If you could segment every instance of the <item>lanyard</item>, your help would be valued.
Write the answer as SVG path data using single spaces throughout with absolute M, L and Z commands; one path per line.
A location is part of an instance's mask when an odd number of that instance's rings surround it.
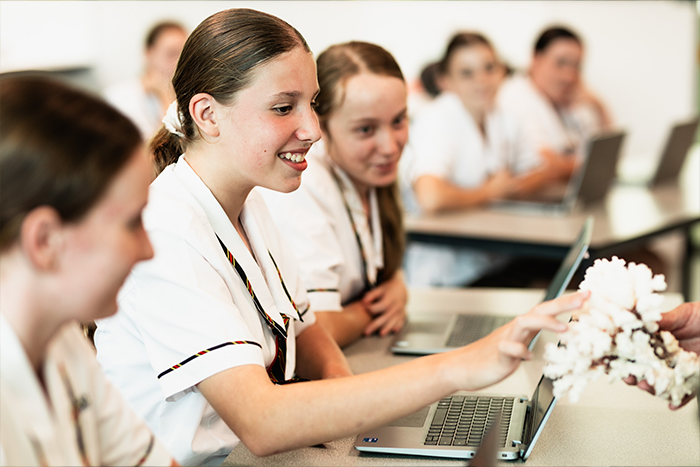
M 252 286 L 239 262 L 237 262 L 231 252 L 217 235 L 218 240 L 227 258 L 245 285 L 247 290 L 253 301 L 254 305 L 260 316 L 268 325 L 275 336 L 276 346 L 275 358 L 272 363 L 268 366 L 267 371 L 271 381 L 276 384 L 283 384 L 300 381 L 298 378 L 286 379 L 285 375 L 287 351 L 287 341 L 290 317 L 280 312 L 283 319 L 284 327 L 275 322 L 264 310 L 255 294 Z M 301 316 L 291 296 L 288 291 L 275 261 L 268 249 L 268 253 L 274 264 L 281 282 L 283 288 L 289 300 L 299 316 Z
M 353 230 L 358 247 L 361 253 L 361 258 L 363 273 L 363 278 L 365 286 L 362 294 L 372 289 L 376 286 L 376 281 L 374 282 L 370 281 L 367 270 L 368 269 L 367 262 L 367 256 L 362 244 L 357 227 L 354 221 L 351 209 L 345 196 L 342 183 L 335 171 L 331 167 L 331 173 L 338 187 Z

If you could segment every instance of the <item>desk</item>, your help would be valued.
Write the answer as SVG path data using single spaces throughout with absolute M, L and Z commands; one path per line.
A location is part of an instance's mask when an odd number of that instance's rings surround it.
M 670 412 L 665 402 L 635 388 L 620 382 L 610 385 L 605 378 L 589 384 L 578 404 L 570 404 L 566 398 L 559 401 L 526 465 L 534 466 L 649 465 L 700 465 L 700 423 L 697 402 L 693 401 L 678 412 Z M 465 460 L 361 454 L 353 448 L 355 436 L 325 443 L 325 448 L 304 448 L 264 458 L 255 457 L 240 443 L 222 465 L 273 466 L 283 465 L 298 466 L 466 466 Z M 511 289 L 427 289 L 410 291 L 409 315 L 430 310 L 476 312 L 521 313 L 538 303 L 544 295 L 544 291 Z M 363 338 L 344 350 L 354 373 L 367 372 L 403 362 L 412 358 L 395 356 L 388 351 L 392 338 Z M 523 364 L 511 377 L 483 391 L 532 394 L 541 374 L 544 362 L 538 358 Z M 545 342 L 557 340 L 552 334 L 544 333 L 536 345 L 535 354 L 540 356 Z M 663 309 L 670 309 L 681 302 L 680 294 L 668 294 Z M 514 462 L 499 462 L 505 467 Z
M 676 186 L 662 187 L 652 190 L 637 186 L 620 186 L 614 188 L 603 203 L 562 216 L 506 212 L 489 209 L 456 211 L 432 216 L 418 216 L 408 217 L 405 223 L 409 240 L 466 246 L 517 255 L 563 258 L 576 237 L 586 217 L 592 214 L 595 223 L 590 248 L 591 258 L 602 257 L 617 254 L 623 257 L 625 250 L 641 245 L 658 236 L 674 231 L 684 231 L 686 240 L 686 249 L 682 266 L 683 282 L 682 289 L 686 298 L 690 289 L 690 259 L 694 248 L 690 236 L 690 226 L 700 221 L 700 199 L 691 187 L 682 191 Z

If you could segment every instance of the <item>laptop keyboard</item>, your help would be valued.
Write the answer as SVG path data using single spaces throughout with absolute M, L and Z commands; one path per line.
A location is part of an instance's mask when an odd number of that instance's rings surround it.
M 424 442 L 425 445 L 456 446 L 469 446 L 478 447 L 485 433 L 495 420 L 499 413 L 501 417 L 498 431 L 500 447 L 505 447 L 515 398 L 506 397 L 450 396 L 442 399 L 439 403 Z
M 506 316 L 478 315 L 458 315 L 456 322 L 446 342 L 446 347 L 460 347 L 473 342 L 487 335 L 495 329 L 509 322 L 514 317 Z

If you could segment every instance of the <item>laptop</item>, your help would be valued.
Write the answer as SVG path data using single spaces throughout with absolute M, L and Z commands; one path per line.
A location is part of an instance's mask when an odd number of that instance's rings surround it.
M 578 206 L 586 206 L 603 200 L 611 187 L 616 176 L 618 162 L 623 141 L 625 137 L 625 132 L 616 132 L 594 137 L 587 143 L 587 155 L 582 165 L 572 176 L 567 184 L 556 184 L 522 198 L 497 200 L 490 204 L 490 208 L 498 210 L 519 213 L 554 214 L 562 215 L 570 213 Z
M 384 426 L 362 433 L 356 438 L 354 446 L 359 452 L 457 458 L 473 458 L 480 446 L 485 433 L 496 432 L 496 459 L 503 460 L 528 459 L 557 401 L 553 394 L 553 382 L 543 375 L 530 399 L 523 395 L 459 392 L 445 398 L 415 413 Z
M 697 116 L 691 120 L 676 124 L 672 128 L 661 156 L 655 173 L 651 179 L 649 184 L 652 188 L 663 184 L 676 182 L 693 141 L 698 125 L 699 120 Z
M 413 314 L 407 325 L 396 335 L 391 347 L 392 353 L 406 355 L 426 355 L 448 351 L 475 341 L 488 334 L 498 327 L 511 320 L 514 316 L 495 316 L 491 314 L 429 313 L 418 315 Z M 544 298 L 544 302 L 558 297 L 564 292 L 572 277 L 578 268 L 589 246 L 593 228 L 593 219 L 590 215 L 585 221 L 577 238 L 564 259 L 550 284 Z M 529 347 L 534 347 L 534 338 Z

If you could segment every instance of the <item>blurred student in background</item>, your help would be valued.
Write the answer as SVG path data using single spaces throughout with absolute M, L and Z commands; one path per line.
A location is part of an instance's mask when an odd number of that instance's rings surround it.
M 144 139 L 150 139 L 162 125 L 162 119 L 166 112 L 168 107 L 175 97 L 171 82 L 172 76 L 180 53 L 187 37 L 184 27 L 178 23 L 169 21 L 159 23 L 152 27 L 146 37 L 144 59 L 144 72 L 139 78 L 116 84 L 106 89 L 104 93 L 106 99 L 135 123 Z
M 171 465 L 172 459 L 101 372 L 91 347 L 77 323 L 109 316 L 117 311 L 116 294 L 135 263 L 154 255 L 140 220 L 152 174 L 138 130 L 130 121 L 102 101 L 56 83 L 37 78 L 17 78 L 0 81 L 0 170 L 3 202 L 0 211 L 0 385 L 0 465 Z
M 320 88 L 316 108 L 323 136 L 306 157 L 310 161 L 299 189 L 289 195 L 267 190 L 263 193 L 278 228 L 293 245 L 301 266 L 301 274 L 318 322 L 327 329 L 341 346 L 377 330 L 382 335 L 399 330 L 404 323 L 407 294 L 401 269 L 404 249 L 404 234 L 396 184 L 399 158 L 408 138 L 407 93 L 403 74 L 391 54 L 379 46 L 363 42 L 351 42 L 332 46 L 318 56 L 317 71 Z
M 578 35 L 565 27 L 551 27 L 542 32 L 536 41 L 530 67 L 526 75 L 517 75 L 505 82 L 498 95 L 498 101 L 502 110 L 516 119 L 533 148 L 549 159 L 552 164 L 560 165 L 565 178 L 577 167 L 584 154 L 586 141 L 598 133 L 610 130 L 611 120 L 604 106 L 585 86 L 581 79 L 581 69 L 583 58 L 583 44 Z
M 463 32 L 455 35 L 449 43 L 437 71 L 437 86 L 442 92 L 415 119 L 411 127 L 409 158 L 407 173 L 418 206 L 422 212 L 432 213 L 439 211 L 477 207 L 499 198 L 530 192 L 559 177 L 558 168 L 551 165 L 528 145 L 516 123 L 495 106 L 495 97 L 506 71 L 490 42 L 482 34 Z M 413 286 L 461 286 L 469 283 L 504 263 L 505 258 L 472 249 L 412 242 L 408 247 L 406 261 L 408 281 Z

